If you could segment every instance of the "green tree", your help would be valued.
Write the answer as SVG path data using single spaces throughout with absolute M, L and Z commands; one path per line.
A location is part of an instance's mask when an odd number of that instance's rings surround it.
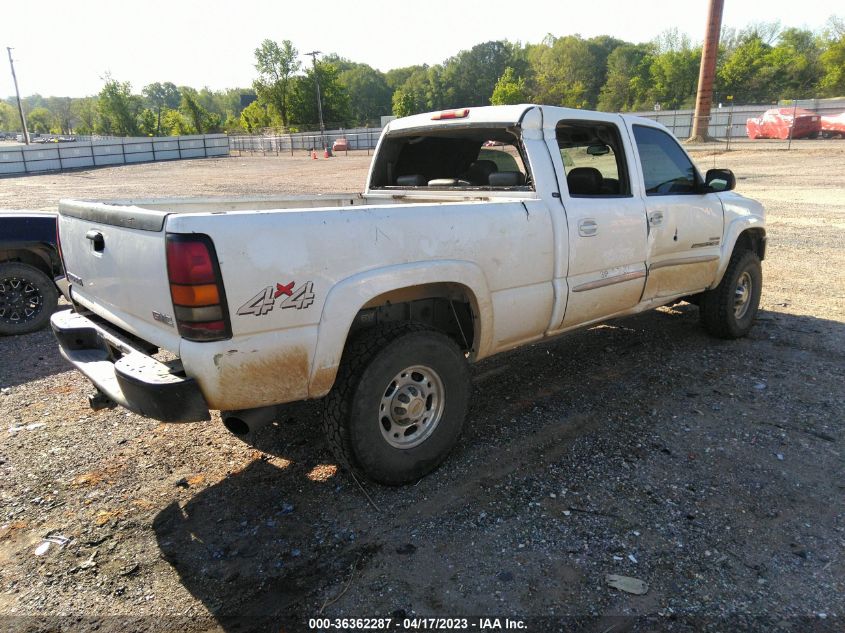
M 68 97 L 49 97 L 47 100 L 47 107 L 54 116 L 54 124 L 57 129 L 56 131 L 61 134 L 72 134 L 75 123 L 75 118 L 72 107 L 72 99 Z
M 420 111 L 418 108 L 416 97 L 412 92 L 406 92 L 403 88 L 399 88 L 393 93 L 392 100 L 392 111 L 394 116 L 401 117 L 409 116 Z
M 271 118 L 267 111 L 267 107 L 258 101 L 254 101 L 241 112 L 240 117 L 240 123 L 242 128 L 250 133 L 256 133 L 271 125 Z
M 527 95 L 525 79 L 516 77 L 513 67 L 507 67 L 502 75 L 497 82 L 490 99 L 491 105 L 512 105 L 524 103 L 528 100 Z
M 429 66 L 421 65 L 414 66 L 404 67 L 388 70 L 385 74 L 385 80 L 389 88 L 394 91 L 401 87 L 409 78 L 414 73 L 421 70 L 426 70 Z
M 433 67 L 425 66 L 417 67 L 406 79 L 401 87 L 401 100 L 404 105 L 400 106 L 405 115 L 427 111 L 438 110 L 449 106 L 446 95 L 446 87 L 444 81 L 444 67 L 438 65 Z M 393 105 L 397 103 L 394 92 Z
M 443 64 L 442 83 L 446 87 L 443 107 L 480 106 L 489 104 L 491 96 L 498 80 L 511 63 L 513 55 L 513 45 L 505 41 L 488 41 L 458 53 Z
M 29 131 L 35 133 L 49 133 L 55 127 L 55 117 L 46 107 L 37 107 L 30 111 L 26 118 Z
M 71 107 L 76 121 L 78 121 L 76 128 L 77 134 L 83 134 L 90 135 L 94 133 L 98 122 L 98 116 L 97 97 L 85 97 L 80 99 L 76 99 L 72 102 Z
M 181 98 L 178 88 L 172 82 L 155 82 L 144 87 L 142 92 L 147 101 L 147 105 L 155 112 L 156 118 L 155 134 L 160 136 L 162 127 L 161 122 L 162 113 L 166 108 L 173 109 L 179 107 Z
M 0 102 L 0 130 L 7 132 L 16 132 L 21 130 L 19 114 L 16 108 L 5 102 Z
M 191 123 L 183 113 L 176 109 L 166 109 L 162 112 L 161 123 L 162 131 L 171 136 L 179 136 L 192 134 L 195 130 L 192 128 Z
M 138 121 L 138 126 L 142 134 L 149 136 L 153 136 L 160 135 L 161 123 L 160 116 L 150 108 L 146 108 L 139 114 Z
M 769 85 L 771 91 L 770 96 L 774 98 L 806 98 L 815 96 L 818 83 L 823 75 L 823 67 L 820 60 L 820 49 L 818 39 L 812 31 L 794 28 L 789 28 L 782 31 L 775 46 L 771 48 L 764 61 L 772 73 L 774 81 Z
M 822 71 L 818 86 L 822 96 L 845 96 L 845 22 L 832 17 L 819 58 Z
M 770 85 L 776 79 L 773 75 L 773 70 L 767 66 L 767 57 L 772 47 L 765 42 L 759 34 L 752 33 L 741 40 L 717 70 L 718 87 L 720 92 L 734 96 L 734 102 L 739 104 L 746 103 L 759 103 L 769 101 L 771 94 Z
M 333 64 L 323 61 L 318 61 L 316 66 L 308 69 L 305 76 L 297 76 L 292 85 L 289 108 L 289 118 L 291 122 L 299 124 L 315 124 L 319 121 L 315 75 L 319 78 L 319 82 L 323 116 L 323 120 L 326 124 L 343 125 L 349 120 L 349 97 L 345 87 L 339 80 L 339 72 Z
M 218 104 L 218 109 L 214 111 L 227 116 L 239 117 L 243 107 L 241 104 L 241 96 L 245 94 L 250 94 L 256 96 L 254 91 L 251 87 L 247 89 L 232 88 L 221 91 L 216 94 L 216 100 Z
M 269 39 L 265 39 L 254 52 L 256 60 L 255 67 L 260 75 L 253 85 L 259 98 L 265 103 L 273 106 L 280 117 L 283 126 L 287 127 L 289 122 L 289 114 L 290 86 L 294 75 L 299 70 L 301 65 L 297 58 L 298 51 L 289 40 L 283 40 L 281 45 Z
M 611 112 L 632 110 L 642 101 L 642 93 L 649 85 L 649 71 L 651 59 L 648 46 L 627 44 L 616 48 L 608 55 L 606 80 L 600 91 L 599 98 L 597 104 L 598 109 Z
M 230 134 L 241 133 L 246 131 L 242 124 L 242 121 L 240 115 L 236 116 L 230 112 L 222 125 L 224 133 Z
M 640 101 L 637 105 L 638 108 L 651 108 L 654 103 L 658 103 L 665 108 L 675 109 L 694 105 L 700 66 L 701 49 L 692 46 L 688 37 L 679 33 L 677 29 L 671 29 L 658 36 L 652 43 L 652 55 L 650 61 L 650 87 L 640 86 Z
M 132 98 L 130 82 L 118 82 L 107 75 L 105 84 L 99 95 L 97 106 L 99 113 L 100 128 L 104 133 L 119 136 L 132 136 L 138 133 L 136 118 L 141 106 L 137 99 Z
M 22 103 L 24 112 L 28 112 L 36 108 L 43 107 L 49 109 L 47 99 L 37 93 L 22 98 Z
M 338 80 L 344 86 L 349 97 L 350 109 L 350 115 L 356 123 L 363 124 L 371 119 L 375 119 L 391 111 L 391 102 L 392 92 L 386 82 L 384 74 L 365 64 L 351 64 L 351 66 L 340 72 Z
M 182 87 L 181 91 L 182 97 L 179 109 L 189 122 L 193 132 L 199 134 L 203 134 L 215 131 L 219 128 L 220 122 L 220 116 L 215 113 L 208 112 L 199 102 L 197 92 L 189 87 Z
M 581 108 L 594 107 L 601 84 L 601 73 L 597 71 L 599 60 L 598 52 L 586 41 L 576 34 L 554 39 L 551 45 L 545 44 L 532 48 L 528 53 L 534 76 L 532 90 L 533 96 L 538 102 L 568 107 Z

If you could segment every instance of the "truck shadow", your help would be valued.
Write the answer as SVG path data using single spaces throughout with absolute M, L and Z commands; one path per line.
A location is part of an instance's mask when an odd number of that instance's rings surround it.
M 153 526 L 162 556 L 172 566 L 189 592 L 201 601 L 217 624 L 228 632 L 306 630 L 308 618 L 333 614 L 332 599 L 346 592 L 353 577 L 369 576 L 369 583 L 358 591 L 380 591 L 408 566 L 427 584 L 428 568 L 409 555 L 417 548 L 408 543 L 420 525 L 487 505 L 495 483 L 514 478 L 543 477 L 549 460 L 566 459 L 574 441 L 588 434 L 647 433 L 649 411 L 669 402 L 692 402 L 714 376 L 749 374 L 749 355 L 764 359 L 776 346 L 786 359 L 811 365 L 830 361 L 830 353 L 841 355 L 845 332 L 844 323 L 764 311 L 750 338 L 739 341 L 713 341 L 697 325 L 697 308 L 681 305 L 571 334 L 557 341 L 526 348 L 485 361 L 473 368 L 475 394 L 466 431 L 458 448 L 442 468 L 416 485 L 401 488 L 363 487 L 332 464 L 320 437 L 319 403 L 300 403 L 285 412 L 297 424 L 295 439 L 269 429 L 258 437 L 255 446 L 264 453 L 243 469 L 193 496 L 183 507 L 174 502 L 156 516 Z M 364 605 L 358 616 L 387 617 L 400 613 L 407 603 L 434 605 L 421 585 L 379 613 Z M 492 549 L 474 549 L 473 566 L 498 565 L 502 555 Z M 540 614 L 540 598 L 529 595 L 507 609 Z M 619 427 L 618 421 L 630 415 L 644 415 L 645 426 Z M 440 540 L 437 545 L 461 550 L 461 543 Z M 638 506 L 639 499 L 618 499 L 620 505 Z M 695 360 L 707 356 L 706 366 Z M 593 482 L 579 482 L 588 490 Z
M 0 387 L 10 387 L 41 379 L 73 369 L 71 365 L 61 357 L 55 338 L 50 328 L 46 327 L 36 332 L 9 336 L 0 336 Z
M 276 465 L 258 458 L 244 469 L 194 497 L 183 508 L 174 502 L 156 516 L 153 526 L 162 555 L 178 572 L 186 588 L 198 598 L 226 631 L 279 631 L 282 623 L 300 614 L 299 607 L 303 600 L 328 581 L 349 573 L 350 565 L 359 564 L 374 551 L 370 545 L 338 542 L 336 531 L 346 529 L 334 520 L 342 518 L 342 500 L 336 507 L 338 514 L 324 512 L 335 495 L 355 496 L 349 485 L 338 486 L 334 481 L 311 481 L 301 469 Z

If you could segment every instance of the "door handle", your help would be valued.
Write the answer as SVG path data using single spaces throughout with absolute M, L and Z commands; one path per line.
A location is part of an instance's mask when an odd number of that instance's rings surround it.
M 595 220 L 587 218 L 580 221 L 578 225 L 578 231 L 580 236 L 586 237 L 595 236 L 598 230 L 598 226 Z
M 658 211 L 650 214 L 649 217 L 649 222 L 652 226 L 656 226 L 662 224 L 664 216 L 662 212 Z
M 85 237 L 92 242 L 93 248 L 95 252 L 102 252 L 104 249 L 104 238 L 103 234 L 99 231 L 91 229 L 86 233 Z

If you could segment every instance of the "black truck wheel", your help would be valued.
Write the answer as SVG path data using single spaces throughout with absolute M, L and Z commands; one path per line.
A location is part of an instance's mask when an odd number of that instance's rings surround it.
M 54 282 L 45 273 L 30 265 L 18 262 L 7 262 L 0 264 L 0 335 L 12 335 L 33 332 L 45 326 L 57 306 L 58 292 Z
M 445 458 L 458 440 L 467 411 L 470 383 L 466 358 L 455 342 L 442 333 L 414 323 L 400 323 L 376 327 L 362 332 L 345 350 L 334 388 L 326 398 L 323 419 L 324 427 L 329 444 L 339 461 L 354 472 L 385 485 L 398 485 L 415 481 L 436 468 Z
M 750 330 L 756 317 L 761 294 L 762 282 L 761 261 L 754 252 L 745 250 L 734 253 L 721 282 L 717 287 L 701 294 L 699 303 L 701 320 L 706 330 L 713 335 L 721 338 L 732 339 L 746 336 Z

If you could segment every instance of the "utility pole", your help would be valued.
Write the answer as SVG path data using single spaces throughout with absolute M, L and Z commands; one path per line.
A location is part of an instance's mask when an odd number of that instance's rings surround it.
M 705 38 L 703 44 L 695 111 L 693 122 L 693 129 L 688 142 L 702 142 L 711 140 L 708 134 L 716 66 L 724 0 L 710 0 Z
M 314 70 L 314 75 L 316 86 L 318 110 L 319 121 L 321 136 L 321 141 L 324 145 L 324 149 L 328 149 L 325 138 L 325 128 L 323 118 L 320 87 L 316 63 L 316 56 L 322 53 L 317 50 L 304 54 L 312 57 L 312 61 Z
M 23 109 L 15 71 L 11 52 L 12 48 L 7 46 L 7 49 L 11 70 L 16 92 L 18 108 L 23 131 L 24 144 L 29 145 L 30 141 Z

